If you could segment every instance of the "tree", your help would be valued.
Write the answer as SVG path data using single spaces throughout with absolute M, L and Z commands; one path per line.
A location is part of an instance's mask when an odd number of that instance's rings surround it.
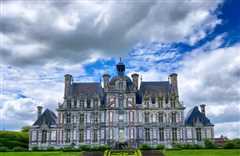
M 32 126 L 25 126 L 21 128 L 21 132 L 27 132 L 28 133 L 31 127 Z

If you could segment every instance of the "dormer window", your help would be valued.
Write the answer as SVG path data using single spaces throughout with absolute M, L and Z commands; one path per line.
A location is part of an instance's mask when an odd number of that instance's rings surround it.
M 154 103 L 155 105 L 156 101 L 155 97 L 151 97 L 151 101 L 153 105 Z
M 91 100 L 89 99 L 87 99 L 87 108 L 91 108 Z

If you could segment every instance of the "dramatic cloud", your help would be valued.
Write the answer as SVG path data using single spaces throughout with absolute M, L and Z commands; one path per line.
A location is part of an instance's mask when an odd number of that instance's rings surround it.
M 66 63 L 81 62 L 88 59 L 94 58 L 96 55 L 100 57 L 109 56 L 125 56 L 133 46 L 140 42 L 150 42 L 154 41 L 163 42 L 184 42 L 193 44 L 205 37 L 207 33 L 211 32 L 217 24 L 221 23 L 221 19 L 217 19 L 216 9 L 222 1 L 207 1 L 203 0 L 193 1 L 172 1 L 168 2 L 160 1 L 153 1 L 124 1 L 120 2 L 114 1 L 82 1 L 62 2 L 40 1 L 36 2 L 26 1 L 10 1 L 2 2 L 2 15 L 0 18 L 0 27 L 2 43 L 0 49 L 0 61 L 9 64 L 13 64 L 18 66 L 34 64 L 43 64 L 50 61 Z
M 101 75 L 105 72 L 114 73 L 116 60 L 114 57 L 125 56 L 124 60 L 127 66 L 127 74 L 129 75 L 133 72 L 141 73 L 143 81 L 158 80 L 166 81 L 170 72 L 177 72 L 179 76 L 179 89 L 181 98 L 188 110 L 196 105 L 207 104 L 207 115 L 215 125 L 216 136 L 223 134 L 232 137 L 239 136 L 240 108 L 240 84 L 239 80 L 240 74 L 240 44 L 230 45 L 226 43 L 226 38 L 230 38 L 228 33 L 213 34 L 216 26 L 226 24 L 218 17 L 223 1 L 189 0 L 184 1 L 172 0 L 168 2 L 160 1 L 92 1 L 82 1 L 61 2 L 51 1 L 5 1 L 1 3 L 0 32 L 0 128 L 15 129 L 20 129 L 22 126 L 32 124 L 36 117 L 36 106 L 41 104 L 45 108 L 56 109 L 58 102 L 62 102 L 63 92 L 63 75 L 70 72 L 76 81 L 100 81 Z

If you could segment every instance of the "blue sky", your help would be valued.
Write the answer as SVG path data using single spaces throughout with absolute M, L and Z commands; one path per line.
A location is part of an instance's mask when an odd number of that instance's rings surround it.
M 178 73 L 180 98 L 187 108 L 185 113 L 195 105 L 207 104 L 207 114 L 215 125 L 215 136 L 225 135 L 232 138 L 240 136 L 240 84 L 239 80 L 240 74 L 240 22 L 238 10 L 240 2 L 236 0 L 206 0 L 180 1 L 176 0 L 166 1 L 156 1 L 152 0 L 144 1 L 127 0 L 119 2 L 115 1 L 63 1 L 59 2 L 51 1 L 40 1 L 36 4 L 29 1 L 10 1 L 2 2 L 0 21 L 0 35 L 1 39 L 0 50 L 0 129 L 17 130 L 26 125 L 31 125 L 36 118 L 36 106 L 40 105 L 55 110 L 58 103 L 63 101 L 63 75 L 67 73 L 74 75 L 74 81 L 100 81 L 102 74 L 106 72 L 115 75 L 115 65 L 121 56 L 126 65 L 128 74 L 135 72 L 139 73 L 144 81 L 163 81 L 168 79 L 168 75 L 173 72 Z

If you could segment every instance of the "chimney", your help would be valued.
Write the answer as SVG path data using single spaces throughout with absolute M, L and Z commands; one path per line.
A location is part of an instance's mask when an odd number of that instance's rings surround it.
M 205 116 L 205 107 L 206 105 L 205 104 L 201 104 L 200 106 L 201 110 L 201 114 L 202 112 Z
M 135 73 L 131 75 L 133 82 L 134 87 L 137 91 L 138 87 L 139 79 L 139 74 Z
M 103 75 L 104 89 L 104 90 L 108 89 L 109 82 L 110 76 L 108 73 L 104 73 Z
M 38 115 L 37 118 L 39 118 L 41 116 L 43 107 L 41 106 L 37 106 L 37 111 Z
M 71 87 L 73 80 L 73 79 L 72 75 L 68 74 L 67 74 L 63 77 L 65 77 L 65 83 L 64 98 L 65 98 L 71 95 Z
M 174 92 L 177 97 L 178 95 L 178 89 L 177 74 L 175 73 L 173 73 L 169 75 L 169 82 L 171 86 L 171 91 L 173 94 Z

